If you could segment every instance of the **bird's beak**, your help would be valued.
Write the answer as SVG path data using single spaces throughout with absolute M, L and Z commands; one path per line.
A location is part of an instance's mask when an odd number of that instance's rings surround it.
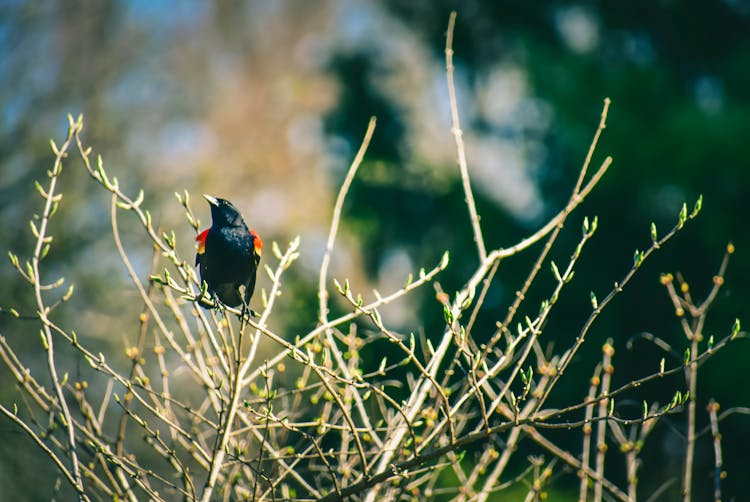
M 212 205 L 215 206 L 219 206 L 218 200 L 214 197 L 210 195 L 204 194 L 204 198 Z

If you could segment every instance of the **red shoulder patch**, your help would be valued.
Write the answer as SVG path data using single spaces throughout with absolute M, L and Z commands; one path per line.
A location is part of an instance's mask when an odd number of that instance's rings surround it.
M 203 254 L 205 251 L 205 244 L 208 232 L 209 232 L 210 228 L 209 228 L 198 234 L 195 240 L 199 243 L 197 254 Z
M 262 252 L 263 244 L 262 240 L 255 230 L 251 229 L 250 233 L 253 238 L 254 242 L 254 250 L 257 255 L 261 255 Z

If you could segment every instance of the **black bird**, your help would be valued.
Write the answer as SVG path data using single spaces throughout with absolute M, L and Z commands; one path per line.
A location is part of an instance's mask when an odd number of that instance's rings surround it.
M 232 307 L 243 305 L 243 310 L 247 308 L 255 286 L 257 269 L 260 259 L 263 245 L 260 237 L 255 231 L 247 227 L 240 212 L 228 200 L 203 195 L 210 204 L 213 225 L 199 234 L 195 239 L 199 244 L 195 262 L 199 267 L 201 278 L 207 285 L 208 291 L 223 304 Z

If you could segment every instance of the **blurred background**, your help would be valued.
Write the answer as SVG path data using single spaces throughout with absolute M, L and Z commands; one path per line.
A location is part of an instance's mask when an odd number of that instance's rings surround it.
M 605 339 L 614 338 L 616 385 L 655 371 L 664 352 L 637 338 L 629 350 L 625 342 L 645 331 L 662 338 L 681 355 L 687 345 L 658 276 L 663 272 L 682 272 L 698 299 L 707 293 L 729 240 L 737 249 L 705 334 L 727 335 L 736 316 L 749 324 L 750 273 L 747 194 L 750 189 L 750 1 L 650 0 L 625 2 L 411 1 L 268 1 L 180 2 L 116 1 L 26 2 L 0 1 L 0 248 L 28 256 L 31 243 L 27 220 L 41 208 L 32 184 L 52 166 L 49 137 L 60 141 L 67 129 L 66 113 L 85 114 L 85 138 L 132 195 L 145 188 L 145 203 L 161 229 L 175 229 L 183 256 L 192 257 L 194 234 L 173 194 L 188 189 L 197 215 L 207 224 L 210 212 L 199 194 L 208 193 L 232 200 L 267 243 L 301 237 L 302 256 L 287 278 L 289 290 L 274 322 L 291 339 L 315 326 L 316 282 L 336 193 L 372 114 L 379 118 L 374 140 L 348 197 L 331 272 L 335 278 L 349 278 L 356 291 L 399 289 L 410 272 L 434 266 L 447 249 L 453 258 L 440 283 L 450 293 L 461 287 L 477 263 L 451 136 L 443 51 L 449 11 L 458 10 L 454 44 L 458 101 L 474 189 L 488 248 L 507 246 L 528 235 L 559 210 L 570 193 L 598 122 L 605 96 L 612 99 L 608 125 L 594 159 L 595 168 L 609 154 L 615 164 L 581 210 L 570 219 L 553 258 L 565 264 L 578 238 L 582 215 L 599 215 L 599 227 L 544 337 L 558 349 L 570 344 L 590 311 L 589 290 L 603 297 L 631 266 L 633 250 L 648 247 L 651 221 L 664 232 L 675 223 L 681 205 L 704 195 L 703 213 L 645 265 L 629 289 L 605 312 L 561 386 L 561 400 L 582 398 Z M 108 195 L 92 183 L 74 154 L 61 180 L 65 201 L 51 228 L 56 242 L 45 264 L 47 273 L 76 284 L 76 294 L 58 318 L 62 324 L 85 326 L 91 342 L 127 368 L 123 350 L 137 334 L 138 295 L 117 286 L 129 282 L 112 243 Z M 0 500 L 51 497 L 54 481 L 29 441 L 7 422 L 0 423 Z M 750 405 L 748 343 L 743 340 L 702 367 L 698 387 L 699 430 L 708 424 L 704 406 L 712 396 L 725 408 Z M 674 417 L 649 439 L 640 484 L 645 495 L 681 472 L 683 417 Z M 723 422 L 726 499 L 742 499 L 748 492 L 750 416 L 734 415 Z M 532 253 L 503 262 L 474 331 L 479 342 L 502 316 L 536 256 Z M 430 289 L 383 312 L 389 325 L 435 339 L 443 331 L 442 311 Z M 35 327 L 1 316 L 0 330 L 31 368 L 44 369 Z M 0 305 L 33 314 L 32 293 L 8 263 L 0 268 Z M 696 501 L 710 496 L 713 461 L 710 438 L 704 435 L 696 451 Z M 149 272 L 152 250 L 130 218 L 123 217 L 126 245 L 144 279 Z M 667 402 L 680 379 L 643 389 L 639 397 Z M 639 415 L 640 401 L 625 402 L 621 414 Z M 14 402 L 14 390 L 0 383 L 3 404 Z M 532 298 L 542 298 L 552 282 L 546 276 Z M 569 493 L 561 482 L 558 497 L 577 493 L 573 474 Z M 679 481 L 668 494 L 677 496 Z

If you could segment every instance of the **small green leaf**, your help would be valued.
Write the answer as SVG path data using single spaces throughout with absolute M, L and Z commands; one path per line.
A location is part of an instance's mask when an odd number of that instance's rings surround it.
M 97 155 L 97 172 L 99 176 L 99 181 L 106 187 L 110 189 L 111 185 L 107 177 L 103 167 L 103 160 L 101 155 Z
M 295 251 L 299 248 L 301 237 L 298 235 L 290 242 L 289 247 L 289 251 L 295 252 L 293 251 Z
M 454 317 L 449 305 L 444 303 L 443 307 L 443 311 L 446 324 L 450 325 L 453 323 Z
M 559 270 L 555 262 L 551 260 L 550 264 L 551 270 L 555 279 L 559 282 L 562 282 L 562 278 L 561 278 Z
M 378 326 L 382 326 L 382 320 L 379 312 L 377 309 L 373 309 L 372 312 L 372 316 L 374 321 Z
M 291 264 L 299 258 L 300 254 L 299 252 L 293 252 L 289 254 L 286 264 L 284 268 L 288 268 Z
M 524 317 L 524 321 L 526 324 L 527 328 L 531 331 L 533 331 L 533 323 L 530 317 L 526 316 Z
M 271 246 L 274 256 L 279 260 L 281 260 L 283 256 L 278 244 L 276 241 L 273 241 Z
M 439 269 L 443 270 L 448 266 L 449 262 L 449 251 L 445 251 L 441 259 L 440 265 Z
M 681 399 L 681 394 L 679 391 L 675 391 L 675 393 L 668 407 L 668 409 L 674 409 L 679 403 Z
M 595 216 L 592 221 L 591 225 L 591 229 L 588 235 L 590 237 L 595 233 L 598 227 L 598 216 Z
M 37 190 L 44 199 L 45 199 L 49 196 L 48 195 L 47 193 L 39 182 L 35 180 L 34 183 Z
M 685 203 L 683 203 L 682 207 L 679 214 L 678 221 L 678 228 L 682 228 L 687 218 L 687 208 Z
M 138 193 L 138 195 L 133 202 L 133 207 L 137 207 L 140 206 L 143 201 L 143 190 L 141 187 L 141 189 Z
M 694 208 L 690 216 L 691 219 L 695 218 L 698 215 L 702 208 L 703 198 L 702 194 L 701 193 L 695 203 Z
M 635 268 L 639 268 L 643 261 L 644 257 L 644 252 L 637 249 L 636 249 L 634 253 L 634 266 Z
M 590 293 L 590 297 L 591 303 L 593 308 L 596 309 L 598 308 L 598 301 L 596 296 L 592 290 Z
M 733 326 L 731 336 L 730 338 L 733 339 L 739 334 L 741 328 L 740 323 L 740 319 L 736 318 Z
M 170 236 L 165 232 L 162 232 L 162 238 L 167 245 L 171 248 L 174 248 L 174 243 L 170 240 Z
M 161 276 L 151 274 L 151 275 L 148 276 L 148 279 L 152 282 L 163 285 L 166 285 L 161 277 Z
M 31 263 L 28 261 L 26 261 L 25 264 L 26 271 L 28 279 L 32 284 L 35 283 L 36 279 L 34 275 L 34 272 Z
M 460 308 L 462 311 L 468 309 L 472 303 L 474 299 L 476 294 L 476 290 L 474 286 L 471 286 L 468 290 L 465 299 L 461 303 Z M 455 296 L 458 298 L 458 294 Z

